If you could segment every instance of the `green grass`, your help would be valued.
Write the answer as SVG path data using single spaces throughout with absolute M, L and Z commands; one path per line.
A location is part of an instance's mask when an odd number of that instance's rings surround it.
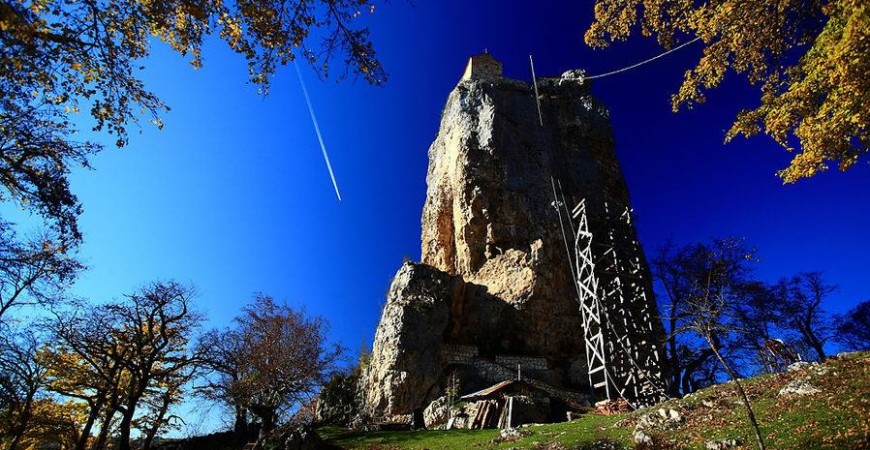
M 498 436 L 498 430 L 448 430 L 444 431 L 432 430 L 423 430 L 396 432 L 392 431 L 362 432 L 352 432 L 331 428 L 317 430 L 319 434 L 331 444 L 348 449 L 383 449 L 396 448 L 419 449 L 462 449 L 478 447 Z
M 357 432 L 333 428 L 322 428 L 317 430 L 326 441 L 339 448 L 372 450 L 405 449 L 562 449 L 593 449 L 595 443 L 603 440 L 615 442 L 627 449 L 635 448 L 631 438 L 638 417 L 661 407 L 673 408 L 680 411 L 685 420 L 677 426 L 647 431 L 661 444 L 652 448 L 683 449 L 704 449 L 707 441 L 715 439 L 736 439 L 742 442 L 742 449 L 754 449 L 754 438 L 743 407 L 737 400 L 734 384 L 726 383 L 700 391 L 685 399 L 671 400 L 649 410 L 608 417 L 590 414 L 572 422 L 522 427 L 529 435 L 515 442 L 498 442 L 498 430 L 426 430 L 395 432 Z M 831 360 L 825 364 L 826 374 L 813 370 L 762 376 L 744 381 L 769 449 L 792 449 L 805 450 L 826 449 L 847 450 L 870 449 L 870 353 L 859 353 Z M 786 384 L 798 378 L 806 378 L 823 392 L 811 396 L 795 397 L 780 397 L 777 392 Z M 704 400 L 714 403 L 711 408 L 703 404 Z
M 570 445 L 604 439 L 626 441 L 630 437 L 631 429 L 611 426 L 621 417 L 589 415 L 583 419 L 571 422 L 527 426 L 522 429 L 530 435 L 518 441 L 497 443 L 492 442 L 500 435 L 496 429 L 477 430 L 434 430 L 359 432 L 348 431 L 332 427 L 321 428 L 317 432 L 328 442 L 339 447 L 349 449 L 453 449 L 484 448 L 500 449 L 505 448 L 532 448 L 537 445 L 549 443 L 560 443 Z

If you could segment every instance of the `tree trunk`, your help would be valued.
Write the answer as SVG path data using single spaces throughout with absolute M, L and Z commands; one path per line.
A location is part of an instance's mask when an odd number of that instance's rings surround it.
M 247 414 L 245 408 L 240 405 L 234 405 L 235 411 L 234 433 L 240 437 L 246 435 L 248 430 Z
M 155 437 L 163 423 L 164 418 L 172 401 L 171 391 L 167 391 L 164 395 L 153 426 L 148 429 L 143 443 L 142 450 L 150 450 L 152 444 Z
M 261 420 L 261 427 L 259 435 L 260 435 L 259 439 L 262 440 L 275 428 L 275 411 L 269 408 L 262 408 L 257 414 Z
M 680 387 L 683 369 L 680 366 L 679 358 L 677 352 L 677 345 L 674 337 L 671 337 L 668 341 L 669 354 L 668 363 L 669 361 L 670 379 L 668 389 L 668 394 L 675 398 L 680 396 Z
M 132 421 L 133 417 L 132 410 L 128 404 L 128 409 L 126 411 L 122 411 L 122 419 L 119 425 L 119 450 L 131 450 L 131 445 L 130 440 Z
M 18 447 L 20 440 L 23 436 L 23 432 L 21 433 L 17 433 L 17 431 L 14 435 L 9 447 L 8 450 L 18 450 Z
M 139 392 L 144 392 L 144 388 L 141 388 L 135 395 L 132 392 L 127 399 L 123 409 L 120 410 L 122 417 L 119 426 L 119 443 L 118 450 L 131 450 L 131 444 L 130 439 L 132 427 L 132 422 L 134 418 L 137 404 L 141 395 Z
M 691 374 L 695 373 L 714 353 L 708 349 L 703 349 L 694 360 L 687 364 L 683 370 L 682 381 L 683 395 L 687 395 L 693 392 L 697 389 L 696 383 Z
M 109 433 L 110 433 L 112 420 L 116 413 L 119 409 L 117 397 L 117 393 L 112 391 L 112 399 L 107 407 L 103 418 L 103 422 L 98 436 L 92 448 L 94 450 L 101 450 L 105 449 Z M 87 440 L 87 436 L 83 436 L 83 439 Z
M 122 415 L 122 419 L 119 425 L 119 438 L 120 440 L 118 450 L 131 450 L 130 435 L 131 437 L 132 422 L 135 416 L 136 407 L 147 389 L 150 378 L 150 374 L 143 376 L 140 374 L 138 383 L 132 385 L 136 387 L 126 394 L 124 407 L 121 411 Z
M 16 426 L 13 432 L 13 438 L 8 449 L 9 450 L 17 450 L 24 433 L 26 427 Z
M 747 395 L 743 387 L 735 373 L 726 362 L 719 352 L 715 344 L 713 339 L 705 335 L 705 338 L 710 346 L 711 349 L 719 361 L 723 366 L 735 384 L 741 397 L 744 406 L 747 412 L 749 420 L 753 428 L 759 450 L 765 450 L 765 446 L 759 426 Z
M 682 371 L 680 366 L 676 333 L 677 322 L 676 311 L 677 304 L 672 298 L 669 319 L 669 336 L 667 342 L 670 354 L 669 362 L 671 373 L 671 378 L 669 388 L 669 395 L 674 398 L 680 397 L 680 388 Z
M 819 356 L 819 361 L 823 362 L 827 359 L 826 354 L 823 348 L 823 345 L 812 330 L 807 330 L 807 339 L 810 345 Z
M 88 416 L 79 436 L 76 440 L 74 450 L 87 450 L 88 441 L 94 424 L 103 404 L 103 399 L 100 398 L 95 402 L 88 401 L 90 409 Z
M 13 437 L 8 450 L 17 450 L 24 435 L 27 430 L 30 421 L 32 417 L 32 409 L 33 399 L 35 395 L 35 392 L 28 392 L 24 402 L 18 422 L 14 427 L 12 433 Z

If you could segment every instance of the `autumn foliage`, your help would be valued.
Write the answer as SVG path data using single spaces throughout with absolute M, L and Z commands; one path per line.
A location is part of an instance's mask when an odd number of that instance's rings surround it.
M 103 147 L 96 142 L 75 137 L 82 122 L 112 135 L 118 148 L 127 144 L 130 127 L 138 125 L 140 116 L 162 128 L 162 114 L 169 108 L 145 86 L 141 75 L 153 44 L 162 41 L 182 55 L 188 55 L 194 68 L 202 65 L 202 47 L 207 36 L 216 35 L 247 61 L 249 77 L 265 93 L 272 75 L 279 66 L 300 58 L 314 67 L 321 76 L 355 74 L 376 85 L 387 78 L 368 37 L 369 31 L 353 20 L 374 7 L 358 0 L 190 0 L 186 1 L 164 0 L 1 0 L 0 5 L 0 201 L 12 200 L 43 216 L 68 243 L 78 243 L 82 237 L 76 220 L 82 209 L 66 178 L 75 166 L 88 167 L 90 158 Z M 78 113 L 86 113 L 92 121 L 75 119 Z
M 672 99 L 674 110 L 705 102 L 707 91 L 719 86 L 730 72 L 741 74 L 760 89 L 760 106 L 741 111 L 726 136 L 726 142 L 739 135 L 750 137 L 763 132 L 789 151 L 796 153 L 789 167 L 777 172 L 784 182 L 789 183 L 813 176 L 833 165 L 845 171 L 867 156 L 870 145 L 870 16 L 870 6 L 865 0 L 790 0 L 774 2 L 763 0 L 718 0 L 703 2 L 688 0 L 597 0 L 595 7 L 595 21 L 585 34 L 586 43 L 595 47 L 604 47 L 615 41 L 625 40 L 638 29 L 645 36 L 654 36 L 660 45 L 668 48 L 697 36 L 704 43 L 703 52 L 695 67 L 686 72 L 682 85 Z

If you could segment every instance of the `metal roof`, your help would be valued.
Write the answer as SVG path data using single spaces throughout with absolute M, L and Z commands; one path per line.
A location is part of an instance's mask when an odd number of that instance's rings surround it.
M 506 380 L 476 392 L 462 396 L 460 400 L 473 400 L 478 398 L 487 397 L 515 384 L 520 384 L 526 387 L 534 388 L 535 387 L 522 380 Z

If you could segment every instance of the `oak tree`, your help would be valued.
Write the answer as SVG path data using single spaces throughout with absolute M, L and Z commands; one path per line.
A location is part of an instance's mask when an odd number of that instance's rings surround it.
M 310 63 L 322 76 L 328 76 L 336 59 L 342 75 L 354 73 L 377 85 L 386 78 L 369 39 L 369 31 L 353 20 L 375 8 L 363 0 L 78 0 L 0 0 L 0 200 L 13 200 L 43 216 L 70 245 L 82 240 L 76 220 L 82 210 L 66 179 L 72 167 L 88 166 L 90 158 L 102 145 L 76 137 L 79 111 L 89 114 L 94 130 L 110 132 L 119 148 L 127 144 L 129 127 L 138 123 L 140 113 L 160 128 L 166 105 L 143 84 L 141 74 L 154 42 L 162 41 L 181 54 L 188 55 L 194 68 L 202 65 L 202 47 L 207 36 L 216 35 L 247 61 L 250 80 L 265 91 L 277 67 L 300 58 Z
M 120 362 L 127 379 L 117 410 L 120 415 L 119 430 L 119 450 L 131 450 L 130 438 L 137 415 L 149 396 L 160 395 L 163 402 L 178 401 L 175 391 L 183 385 L 194 363 L 190 350 L 190 342 L 201 318 L 190 307 L 193 290 L 174 282 L 151 284 L 137 293 L 127 296 L 127 301 L 117 304 L 111 304 L 105 307 L 119 319 L 114 333 L 119 344 L 131 349 Z M 145 444 L 150 444 L 156 432 L 153 426 L 146 429 L 146 437 L 150 438 Z M 160 419 L 157 426 L 161 424 L 169 404 L 160 407 Z
M 80 424 L 83 420 L 84 412 L 80 404 L 73 402 L 60 402 L 50 397 L 42 397 L 33 402 L 32 415 L 28 428 L 20 442 L 20 449 L 32 449 L 51 448 L 60 444 L 60 449 L 72 449 L 77 441 Z
M 235 319 L 235 328 L 220 334 L 220 339 L 233 342 L 229 348 L 238 349 L 231 359 L 222 359 L 229 354 L 220 349 L 211 356 L 204 358 L 214 370 L 224 372 L 220 382 L 227 384 L 216 392 L 226 392 L 224 399 L 236 407 L 242 406 L 259 420 L 261 436 L 270 433 L 289 409 L 307 400 L 327 379 L 342 353 L 341 347 L 327 344 L 328 324 L 321 317 L 309 317 L 303 312 L 277 302 L 271 297 L 261 294 L 256 296 L 252 304 L 245 307 L 242 314 Z
M 129 450 L 132 431 L 139 427 L 144 435 L 143 448 L 147 450 L 155 437 L 166 424 L 169 407 L 179 401 L 181 389 L 190 378 L 196 361 L 188 347 L 201 317 L 190 309 L 192 290 L 174 282 L 152 283 L 121 301 L 90 307 L 69 317 L 60 317 L 54 327 L 58 339 L 55 347 L 47 356 L 51 373 L 49 389 L 87 404 L 88 414 L 75 449 L 87 449 L 91 432 L 99 422 L 99 433 L 91 448 L 103 449 L 113 431 L 117 431 L 118 449 Z
M 763 132 L 786 149 L 796 153 L 789 166 L 777 173 L 786 184 L 811 177 L 835 164 L 840 170 L 847 170 L 867 155 L 870 143 L 870 5 L 864 0 L 789 0 L 773 2 L 765 0 L 597 0 L 594 7 L 595 20 L 585 34 L 586 43 L 594 47 L 605 47 L 615 41 L 625 40 L 638 31 L 645 36 L 654 36 L 659 44 L 667 48 L 697 37 L 703 42 L 703 54 L 692 69 L 686 71 L 682 85 L 672 99 L 673 110 L 705 102 L 707 91 L 719 86 L 730 72 L 741 74 L 760 89 L 760 106 L 741 111 L 726 136 L 726 142 L 739 135 L 752 136 Z
M 76 403 L 85 411 L 74 450 L 87 450 L 94 430 L 99 430 L 91 448 L 102 449 L 114 428 L 113 423 L 126 377 L 121 362 L 128 357 L 130 347 L 117 342 L 115 330 L 117 326 L 113 315 L 103 308 L 90 305 L 79 311 L 62 315 L 51 325 L 53 336 L 52 343 L 41 355 L 48 369 L 47 389 Z

